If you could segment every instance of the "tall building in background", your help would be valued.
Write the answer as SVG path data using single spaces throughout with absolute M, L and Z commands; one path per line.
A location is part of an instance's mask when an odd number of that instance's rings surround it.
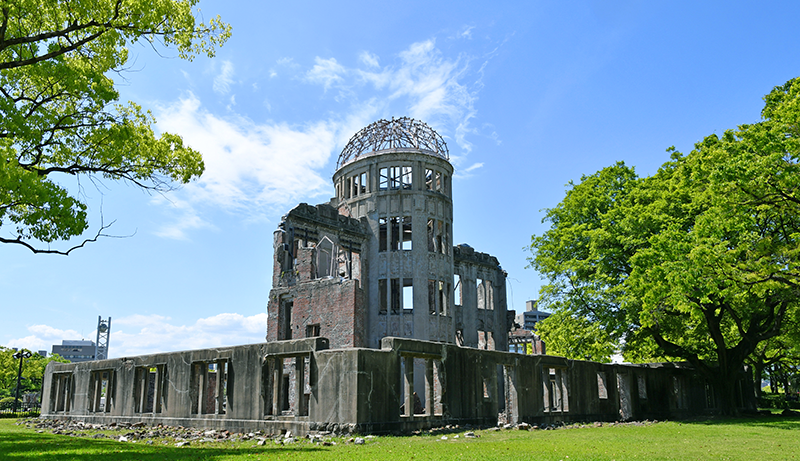
M 52 354 L 57 354 L 73 363 L 78 362 L 83 362 L 95 360 L 96 356 L 96 343 L 90 340 L 62 340 L 62 345 L 52 345 Z

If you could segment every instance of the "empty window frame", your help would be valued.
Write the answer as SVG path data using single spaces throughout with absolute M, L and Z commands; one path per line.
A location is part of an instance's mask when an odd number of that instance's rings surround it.
M 413 175 L 411 166 L 393 166 L 389 167 L 380 168 L 379 173 L 379 190 L 386 190 L 411 189 Z
M 192 414 L 225 414 L 232 387 L 229 382 L 232 374 L 229 359 L 221 359 L 220 360 L 195 362 L 192 365 L 192 369 L 190 394 L 192 399 Z
M 430 169 L 426 169 L 425 172 L 425 189 L 428 190 L 433 190 L 434 178 L 434 171 Z
M 307 338 L 314 337 L 319 337 L 320 335 L 320 324 L 312 324 L 306 326 L 306 336 Z
M 379 303 L 379 314 L 387 314 L 389 301 L 388 300 L 388 286 L 387 288 L 388 280 L 386 279 L 378 279 Z
M 166 403 L 165 395 L 166 367 L 164 364 L 149 366 L 137 367 L 135 373 L 135 377 L 133 393 L 134 403 L 134 412 L 139 413 L 161 413 Z
M 115 396 L 115 391 L 114 370 L 99 370 L 91 372 L 89 390 L 89 401 L 88 412 L 106 413 L 111 411 Z
M 410 278 L 403 279 L 402 302 L 404 311 L 407 312 L 413 310 L 413 280 Z
M 566 368 L 551 368 L 545 367 L 543 370 L 543 385 L 544 413 L 563 412 L 569 412 L 568 386 Z
M 405 250 L 412 250 L 412 217 L 406 216 L 404 217 L 397 217 L 379 218 L 379 252 Z
M 402 389 L 400 408 L 401 417 L 426 416 L 442 416 L 444 407 L 443 401 L 444 383 L 444 374 L 441 360 L 433 358 L 423 358 L 403 355 L 400 361 L 401 390 Z M 423 373 L 424 379 L 424 389 L 415 389 L 414 373 Z
M 293 300 L 283 300 L 280 307 L 279 318 L 280 331 L 279 332 L 279 339 L 284 340 L 292 339 L 292 322 Z
M 454 274 L 454 282 L 453 286 L 454 286 L 453 296 L 454 304 L 459 306 L 462 305 L 462 293 L 461 278 L 459 274 Z
M 73 406 L 75 390 L 74 389 L 74 377 L 72 373 L 58 373 L 53 374 L 52 381 L 51 400 L 50 405 L 51 411 L 68 413 Z
M 647 394 L 646 379 L 644 375 L 637 375 L 637 381 L 638 395 L 640 399 L 647 399 Z
M 442 221 L 429 218 L 427 224 L 428 247 L 428 251 L 447 255 L 449 254 L 450 240 L 450 224 Z
M 268 416 L 308 416 L 311 382 L 310 354 L 303 354 L 295 357 L 276 356 L 266 357 L 262 370 L 263 393 L 265 409 L 264 414 Z
M 318 243 L 316 246 L 316 278 L 324 278 L 331 277 L 335 274 L 334 264 L 338 269 L 338 264 L 334 256 L 336 253 L 336 247 L 332 241 L 325 235 Z
M 603 400 L 608 399 L 607 380 L 607 376 L 605 372 L 597 372 L 598 399 Z
M 440 315 L 444 316 L 448 314 L 449 308 L 449 300 L 448 296 L 449 292 L 449 283 L 430 279 L 428 281 L 428 293 L 429 315 Z

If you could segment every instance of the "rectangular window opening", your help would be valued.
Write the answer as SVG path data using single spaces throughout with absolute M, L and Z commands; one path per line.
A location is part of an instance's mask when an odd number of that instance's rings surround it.
M 606 380 L 606 372 L 597 372 L 597 376 L 598 398 L 602 400 L 608 399 L 608 394 Z
M 320 336 L 320 324 L 312 324 L 306 326 L 306 336 L 307 338 Z
M 454 274 L 454 305 L 462 305 L 462 297 L 461 278 L 459 274 Z
M 426 190 L 433 190 L 433 180 L 434 174 L 433 170 L 429 169 L 425 169 L 425 178 Z
M 367 181 L 367 173 L 365 172 L 360 174 L 359 179 L 359 188 L 360 194 L 364 194 L 368 192 Z
M 398 315 L 400 310 L 401 304 L 401 296 L 400 279 L 395 278 L 391 280 L 391 314 Z
M 379 173 L 379 190 L 388 190 L 389 186 L 389 168 L 380 168 Z
M 647 394 L 646 381 L 645 376 L 641 375 L 637 375 L 637 380 L 638 394 L 640 399 L 647 399 Z
M 402 217 L 402 250 L 412 250 L 412 216 Z
M 379 297 L 380 301 L 379 306 L 379 314 L 387 314 L 388 308 L 388 300 L 387 279 L 378 279 Z
M 407 278 L 403 280 L 403 291 L 402 295 L 403 299 L 403 309 L 407 312 L 413 309 L 413 282 L 411 278 Z

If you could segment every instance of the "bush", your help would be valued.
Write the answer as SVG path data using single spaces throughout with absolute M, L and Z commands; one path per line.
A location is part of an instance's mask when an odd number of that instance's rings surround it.
M 1 399 L 0 400 L 0 410 L 3 410 L 12 409 L 13 407 L 14 402 L 15 398 L 13 397 L 6 397 Z
M 800 409 L 800 401 L 798 401 L 796 394 L 787 396 L 786 394 L 777 394 L 763 393 L 758 402 L 758 406 L 761 408 L 786 409 Z

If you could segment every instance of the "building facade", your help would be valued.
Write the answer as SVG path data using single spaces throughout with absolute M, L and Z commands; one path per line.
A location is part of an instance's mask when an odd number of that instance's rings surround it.
M 490 350 L 508 350 L 507 334 L 509 327 L 505 288 L 507 275 L 494 256 L 478 252 L 467 245 L 452 246 L 453 218 L 452 181 L 453 171 L 445 141 L 424 123 L 408 118 L 376 121 L 353 136 L 339 157 L 333 179 L 336 195 L 329 203 L 312 206 L 300 204 L 286 215 L 274 235 L 273 288 L 269 296 L 267 341 L 323 336 L 329 338 L 331 347 L 355 347 L 378 348 L 383 337 L 391 336 L 449 343 Z

